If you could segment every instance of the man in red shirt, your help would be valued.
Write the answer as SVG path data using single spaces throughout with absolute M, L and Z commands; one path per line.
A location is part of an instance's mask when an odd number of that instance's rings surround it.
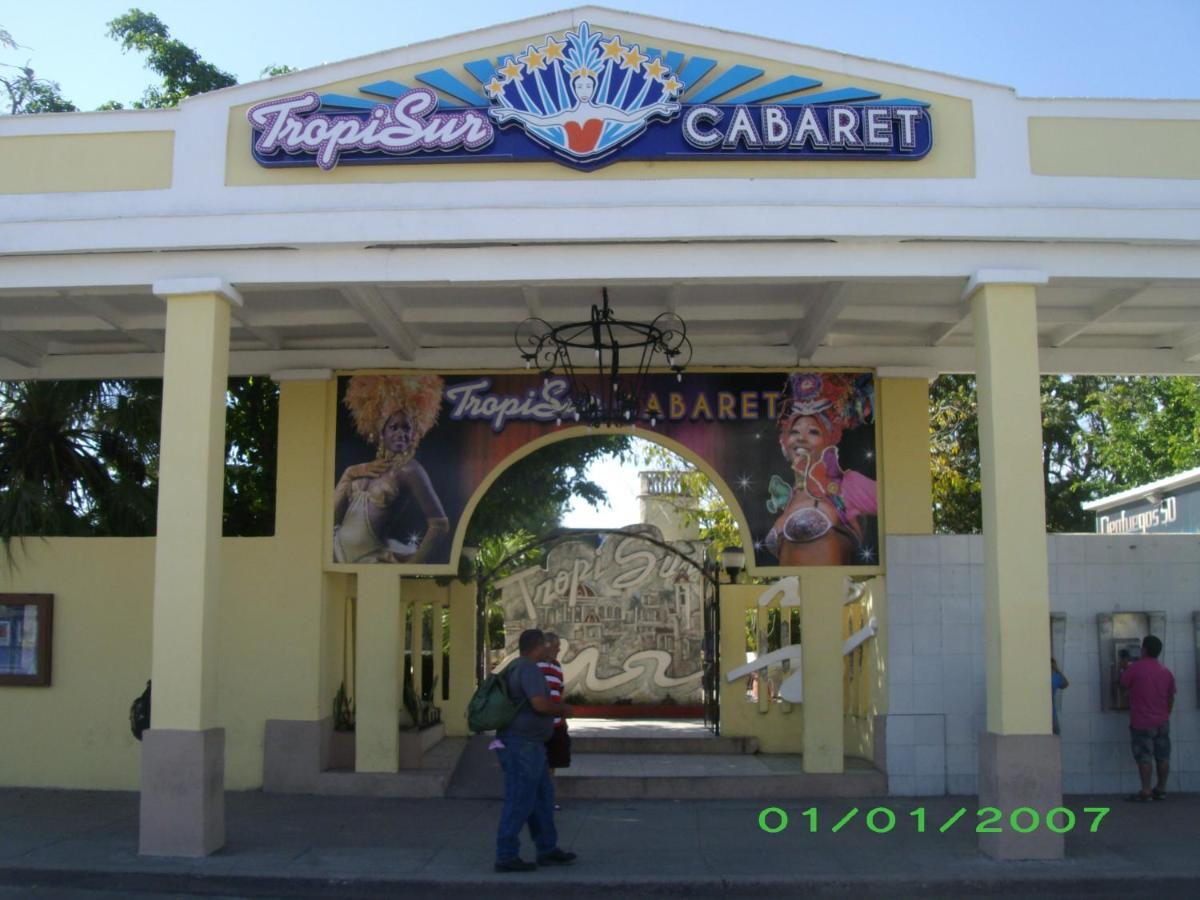
M 1169 719 L 1176 691 L 1175 679 L 1171 672 L 1158 661 L 1162 648 L 1162 641 L 1151 634 L 1143 640 L 1141 657 L 1135 662 L 1123 661 L 1120 679 L 1120 686 L 1128 692 L 1130 703 L 1130 729 L 1133 754 L 1138 767 L 1142 785 L 1140 793 L 1132 795 L 1127 800 L 1138 802 L 1164 799 L 1170 756 Z M 1151 759 L 1157 765 L 1157 785 L 1151 790 Z

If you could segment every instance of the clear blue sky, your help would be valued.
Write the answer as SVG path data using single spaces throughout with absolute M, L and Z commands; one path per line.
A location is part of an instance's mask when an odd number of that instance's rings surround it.
M 1200 0 L 910 0 L 906 3 L 871 0 L 733 2 L 649 0 L 636 4 L 614 0 L 604 5 L 671 19 L 760 35 L 1012 86 L 1023 96 L 1200 98 L 1200 65 L 1196 60 L 1196 41 L 1200 31 Z M 197 49 L 203 57 L 247 82 L 272 63 L 304 68 L 566 8 L 564 0 L 514 0 L 504 5 L 446 0 L 431 2 L 359 0 L 341 5 L 311 0 L 141 0 L 140 8 L 157 13 L 175 37 Z M 88 110 L 107 100 L 134 101 L 154 78 L 137 55 L 124 55 L 106 33 L 105 23 L 133 5 L 126 0 L 7 2 L 0 11 L 0 25 L 28 49 L 0 53 L 0 62 L 31 62 L 38 74 L 60 82 L 64 96 Z

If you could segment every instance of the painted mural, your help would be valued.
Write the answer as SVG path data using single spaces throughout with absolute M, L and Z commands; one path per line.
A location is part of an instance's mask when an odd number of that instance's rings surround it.
M 631 424 L 649 441 L 659 436 L 683 447 L 710 466 L 727 488 L 726 498 L 744 517 L 748 532 L 741 537 L 757 571 L 815 565 L 871 565 L 878 562 L 874 379 L 870 372 L 793 371 L 669 373 L 646 375 L 641 416 Z M 337 564 L 388 563 L 450 567 L 455 534 L 462 529 L 469 500 L 493 471 L 529 443 L 574 425 L 575 413 L 566 378 L 537 374 L 474 374 L 390 373 L 344 376 L 339 379 L 334 471 L 332 557 Z
M 704 582 L 695 565 L 703 562 L 704 544 L 690 541 L 671 542 L 668 549 L 642 537 L 661 542 L 661 532 L 652 525 L 636 525 L 606 536 L 598 543 L 594 536 L 559 543 L 548 553 L 546 565 L 526 568 L 497 583 L 505 613 L 505 658 L 516 656 L 519 633 L 532 626 L 557 633 L 561 637 L 566 696 L 590 704 L 609 704 L 626 700 L 638 703 L 696 703 L 701 701 Z

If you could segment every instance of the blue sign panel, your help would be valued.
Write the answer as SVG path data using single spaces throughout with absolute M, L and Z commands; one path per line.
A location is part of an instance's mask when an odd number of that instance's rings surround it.
M 1144 499 L 1096 513 L 1096 530 L 1097 534 L 1116 535 L 1178 533 L 1200 533 L 1200 484 L 1195 484 L 1180 489 L 1152 504 Z
M 743 91 L 764 74 L 761 69 L 738 65 L 705 81 L 717 65 L 716 61 L 624 44 L 619 35 L 608 37 L 582 23 L 578 29 L 493 63 L 483 59 L 463 67 L 482 85 L 482 94 L 444 69 L 420 74 L 421 88 L 388 81 L 361 86 L 362 93 L 386 98 L 385 102 L 308 92 L 258 104 L 246 113 L 253 129 L 253 157 L 265 167 L 356 165 L 405 162 L 554 161 L 586 171 L 620 160 L 751 159 L 920 159 L 931 151 L 933 139 L 929 104 L 852 87 L 816 92 L 820 81 L 795 74 Z

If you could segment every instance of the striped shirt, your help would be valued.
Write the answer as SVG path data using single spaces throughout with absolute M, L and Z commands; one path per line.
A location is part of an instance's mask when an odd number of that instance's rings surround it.
M 545 677 L 550 699 L 556 701 L 561 701 L 564 677 L 561 665 L 556 659 L 552 661 L 542 661 L 537 664 Z M 560 716 L 554 718 L 554 726 L 559 727 L 564 719 Z

